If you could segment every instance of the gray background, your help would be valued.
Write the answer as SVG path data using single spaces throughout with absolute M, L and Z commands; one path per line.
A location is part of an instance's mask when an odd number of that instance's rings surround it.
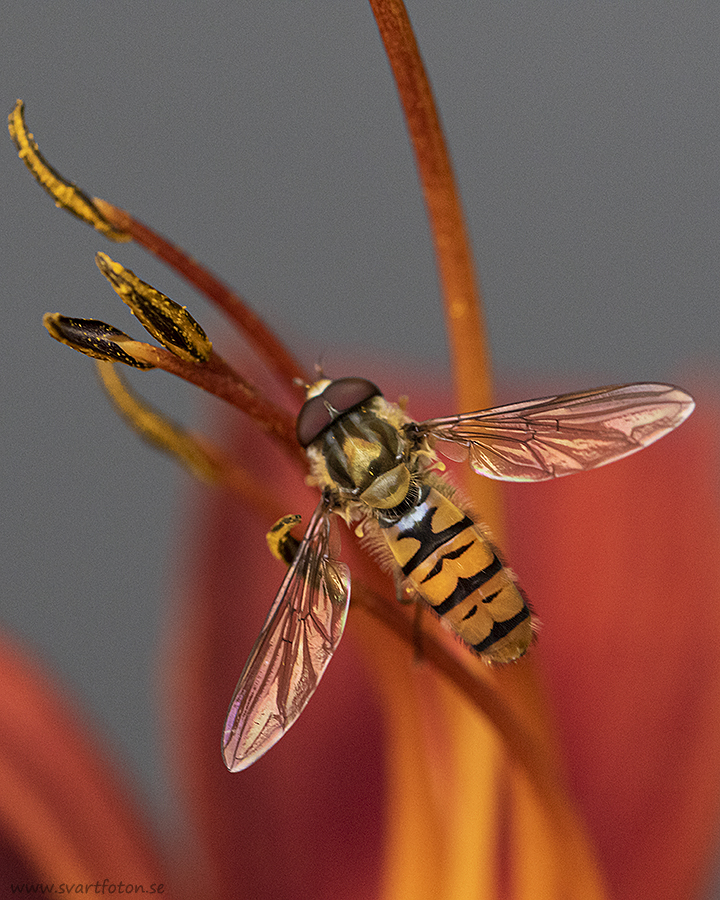
M 89 191 L 127 208 L 185 247 L 240 290 L 310 366 L 321 357 L 328 372 L 340 374 L 345 353 L 368 360 L 368 378 L 388 360 L 447 378 L 447 359 L 431 249 L 410 153 L 388 68 L 367 3 L 35 2 L 6 5 L 0 31 L 0 81 L 5 109 L 23 97 L 30 127 L 54 165 Z M 720 6 L 715 2 L 500 2 L 411 0 L 409 7 L 446 127 L 483 279 L 495 364 L 505 381 L 542 380 L 550 390 L 645 379 L 682 381 L 685 386 L 718 369 L 719 280 Z M 0 451 L 3 493 L 0 618 L 79 693 L 158 811 L 164 803 L 152 694 L 164 592 L 178 542 L 185 476 L 130 435 L 103 403 L 89 363 L 49 339 L 39 323 L 44 310 L 96 317 L 141 335 L 94 266 L 93 253 L 101 248 L 192 309 L 216 338 L 223 322 L 139 248 L 110 245 L 52 205 L 27 174 L 8 139 L 0 142 L 3 319 Z M 143 383 L 144 393 L 191 422 L 202 417 L 191 389 L 158 375 Z

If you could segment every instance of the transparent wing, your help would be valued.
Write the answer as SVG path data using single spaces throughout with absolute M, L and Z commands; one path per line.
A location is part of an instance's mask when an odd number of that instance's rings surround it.
M 694 401 L 687 393 L 672 385 L 642 383 L 599 388 L 589 391 L 548 397 L 472 413 L 430 420 L 408 428 L 421 434 L 467 447 L 470 464 L 476 472 L 495 479 L 514 481 L 541 481 L 604 465 L 644 448 L 681 424 L 694 409 Z
M 323 499 L 315 511 L 239 681 L 229 709 L 223 736 L 223 754 L 226 765 L 232 771 L 244 770 L 274 745 L 297 719 L 315 690 L 342 636 L 349 603 L 350 590 L 349 569 L 331 556 L 331 528 L 335 528 Z

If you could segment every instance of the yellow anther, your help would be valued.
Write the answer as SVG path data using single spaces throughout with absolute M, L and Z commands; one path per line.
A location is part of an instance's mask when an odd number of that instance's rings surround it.
M 176 356 L 188 362 L 206 362 L 210 357 L 212 345 L 205 332 L 185 308 L 140 279 L 132 272 L 99 251 L 96 255 L 96 262 L 100 270 L 148 332 Z
M 120 362 L 136 368 L 145 369 L 153 368 L 154 364 L 147 359 L 147 351 L 154 349 L 149 345 L 135 340 L 123 332 L 99 320 L 68 317 L 58 313 L 47 313 L 43 318 L 43 324 L 54 339 L 78 351 L 94 358 L 110 362 Z
M 66 179 L 49 164 L 41 154 L 32 134 L 28 131 L 24 119 L 24 103 L 19 99 L 8 118 L 8 124 L 10 135 L 18 150 L 19 155 L 36 180 L 53 198 L 57 206 L 63 208 L 96 229 L 109 239 L 119 242 L 126 242 L 132 240 L 132 236 L 126 232 L 115 229 L 100 211 L 94 200 L 74 184 Z

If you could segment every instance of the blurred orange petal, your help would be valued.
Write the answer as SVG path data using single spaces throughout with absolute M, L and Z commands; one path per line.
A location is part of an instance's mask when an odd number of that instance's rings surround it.
M 264 536 L 273 521 L 261 518 L 255 509 L 219 490 L 211 494 L 198 490 L 192 504 L 190 543 L 180 574 L 182 602 L 175 615 L 166 653 L 166 691 L 169 698 L 168 760 L 186 804 L 187 819 L 194 824 L 192 851 L 204 867 L 201 883 L 207 895 L 216 898 L 271 897 L 275 900 L 371 897 L 377 892 L 383 835 L 383 766 L 380 751 L 380 720 L 368 678 L 349 633 L 304 714 L 278 745 L 246 771 L 232 774 L 226 770 L 220 751 L 221 731 L 234 688 L 283 576 L 283 565 L 270 556 Z M 301 513 L 306 524 L 317 502 L 317 495 L 303 486 L 301 473 L 292 468 L 274 445 L 236 417 L 229 445 L 244 448 L 243 464 L 263 477 L 270 495 L 286 502 L 286 513 Z
M 68 700 L 18 646 L 5 635 L 0 636 L 0 827 L 3 842 L 24 868 L 19 872 L 8 871 L 8 884 L 33 873 L 35 881 L 71 884 L 103 882 L 142 884 L 147 892 L 152 885 L 165 884 L 164 896 L 173 896 L 166 872 L 146 824 L 128 801 L 130 792 L 86 731 Z

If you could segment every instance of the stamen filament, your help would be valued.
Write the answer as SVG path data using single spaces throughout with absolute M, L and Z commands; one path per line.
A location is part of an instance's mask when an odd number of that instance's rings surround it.
M 166 349 L 143 344 L 143 357 L 152 365 L 184 379 L 224 400 L 247 414 L 267 433 L 278 440 L 291 457 L 306 467 L 307 463 L 304 453 L 296 439 L 294 419 L 287 411 L 277 406 L 246 381 L 235 371 L 213 350 L 206 364 L 188 363 Z
M 404 112 L 423 192 L 437 260 L 454 372 L 455 387 L 461 412 L 491 406 L 490 355 L 480 312 L 481 297 L 460 199 L 446 143 L 431 88 L 404 4 L 399 0 L 369 0 L 392 70 Z
M 173 457 L 188 469 L 194 476 L 207 483 L 221 485 L 239 494 L 270 520 L 278 515 L 281 506 L 269 493 L 266 486 L 233 460 L 218 446 L 208 439 L 195 434 L 165 416 L 149 404 L 130 388 L 120 373 L 118 366 L 107 362 L 98 361 L 96 365 L 103 389 L 118 412 L 141 437 L 153 446 Z
M 119 414 L 143 439 L 158 449 L 172 456 L 201 480 L 210 483 L 218 483 L 221 479 L 222 464 L 216 455 L 208 450 L 204 443 L 181 426 L 157 411 L 130 389 L 118 370 L 117 365 L 107 362 L 97 361 L 97 371 L 106 394 Z

